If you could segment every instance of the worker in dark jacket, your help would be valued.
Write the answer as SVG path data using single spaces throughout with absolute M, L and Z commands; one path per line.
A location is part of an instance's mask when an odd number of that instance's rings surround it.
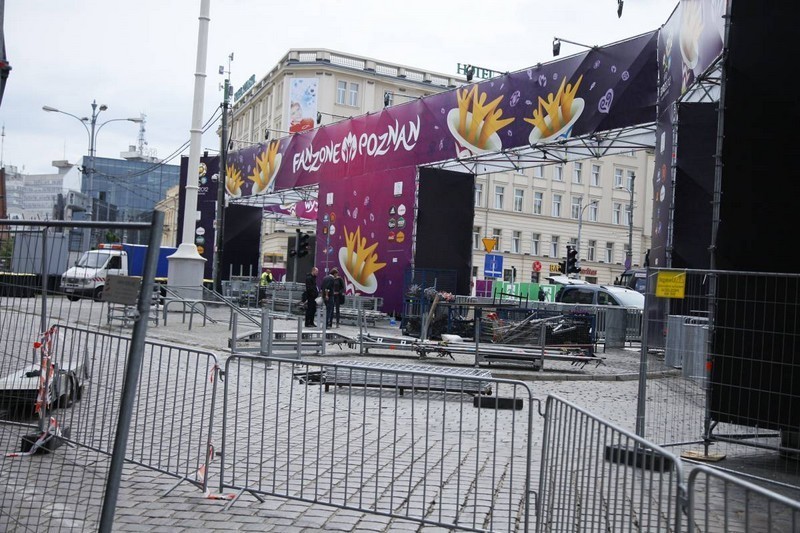
M 314 321 L 317 308 L 316 299 L 319 295 L 319 290 L 317 284 L 318 267 L 314 267 L 307 275 L 305 279 L 305 289 L 303 294 L 303 298 L 306 304 L 305 315 L 305 327 L 316 327 Z

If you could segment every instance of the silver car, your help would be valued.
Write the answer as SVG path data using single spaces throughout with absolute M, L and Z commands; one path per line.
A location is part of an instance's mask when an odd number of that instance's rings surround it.
M 624 287 L 611 285 L 581 284 L 583 285 L 566 285 L 562 287 L 556 295 L 556 302 L 579 304 L 602 305 L 608 305 L 628 307 L 632 307 L 640 309 L 644 308 L 645 296 L 641 293 Z

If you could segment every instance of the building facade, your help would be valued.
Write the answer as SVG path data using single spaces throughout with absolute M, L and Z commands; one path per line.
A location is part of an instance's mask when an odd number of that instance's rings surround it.
M 59 202 L 63 205 L 64 183 L 69 174 L 74 171 L 74 166 L 66 161 L 53 161 L 53 165 L 58 169 L 56 173 L 40 174 L 25 174 L 18 171 L 16 167 L 10 166 L 5 167 L 6 209 L 9 218 L 31 220 L 45 220 L 58 219 L 59 209 Z
M 642 265 L 650 243 L 653 154 L 648 149 L 623 154 L 530 167 L 518 170 L 476 175 L 473 235 L 472 274 L 475 279 L 483 279 L 483 265 L 488 251 L 483 239 L 492 239 L 492 253 L 503 255 L 503 281 L 536 281 L 555 271 L 566 256 L 567 245 L 578 247 L 583 279 L 599 283 L 610 283 L 625 270 L 629 241 L 632 266 Z M 454 89 L 467 83 L 467 79 L 324 49 L 292 49 L 257 83 L 253 77 L 237 91 L 230 112 L 230 145 L 236 149 L 277 136 L 289 135 L 294 125 L 289 92 L 295 80 L 313 80 L 316 118 L 308 127 L 316 127 L 380 110 L 384 107 Z M 276 267 L 276 258 L 288 259 L 287 221 L 279 218 L 264 217 L 261 258 L 270 259 L 264 266 Z M 288 220 L 292 227 L 304 221 Z

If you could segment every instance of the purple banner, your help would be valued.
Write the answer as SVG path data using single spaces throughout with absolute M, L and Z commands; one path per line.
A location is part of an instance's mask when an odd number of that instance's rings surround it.
M 318 204 L 317 200 L 309 200 L 289 204 L 273 205 L 264 206 L 264 211 L 266 212 L 285 215 L 310 220 L 316 220 L 318 212 Z
M 199 214 L 193 233 L 193 238 L 198 252 L 206 261 L 204 268 L 204 280 L 213 280 L 213 267 L 216 239 L 215 235 L 219 170 L 219 156 L 212 157 L 201 157 L 200 167 L 198 177 L 198 187 L 197 210 Z M 188 157 L 184 156 L 181 158 L 180 181 L 177 244 L 182 243 L 185 197 L 187 178 Z
M 227 190 L 234 197 L 256 195 L 320 183 L 324 180 L 363 175 L 383 169 L 425 164 L 526 146 L 594 132 L 655 121 L 657 79 L 656 50 L 658 33 L 654 32 L 599 49 L 413 101 L 241 150 L 228 155 L 232 171 L 228 173 Z
M 384 301 L 382 311 L 388 313 L 402 313 L 402 292 L 405 270 L 411 265 L 415 191 L 416 167 L 411 166 L 334 180 L 325 180 L 320 183 L 319 198 L 320 208 L 317 236 L 316 263 L 322 274 L 337 266 L 345 281 L 347 295 L 358 294 L 382 297 Z

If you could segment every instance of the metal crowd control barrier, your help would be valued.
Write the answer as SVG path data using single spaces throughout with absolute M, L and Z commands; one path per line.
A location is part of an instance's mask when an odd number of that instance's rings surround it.
M 688 487 L 688 524 L 687 531 L 754 531 L 793 532 L 800 531 L 800 502 L 775 493 L 731 475 L 705 466 L 700 466 L 689 472 Z
M 551 395 L 546 401 L 545 420 L 539 492 L 538 531 L 681 531 L 681 514 L 678 507 L 681 496 L 682 471 L 679 459 L 663 449 L 653 445 L 629 432 L 599 418 L 571 403 Z
M 232 353 L 255 353 L 261 355 L 298 359 L 303 355 L 328 355 L 328 348 L 332 346 L 353 348 L 363 342 L 360 337 L 347 336 L 338 332 L 328 330 L 325 326 L 320 330 L 308 330 L 303 327 L 303 317 L 282 313 L 277 313 L 261 308 L 260 325 L 258 329 L 251 329 L 240 333 L 238 315 L 234 315 L 231 326 L 231 336 L 228 345 Z M 273 326 L 276 318 L 295 320 L 295 326 L 291 329 L 277 329 Z
M 47 431 L 39 432 L 26 424 L 27 416 L 11 419 L 7 413 L 0 422 L 0 447 L 11 454 L 0 456 L 0 484 L 17 489 L 0 492 L 0 529 L 8 531 L 11 523 L 25 524 L 33 530 L 46 530 L 57 527 L 63 517 L 57 514 L 44 517 L 41 507 L 44 502 L 60 502 L 69 512 L 71 521 L 86 530 L 93 529 L 113 452 L 131 339 L 124 337 L 57 324 L 50 330 L 51 360 L 59 387 L 55 388 Z M 218 365 L 213 354 L 147 341 L 130 421 L 130 430 L 124 460 L 177 478 L 174 488 L 185 481 L 206 492 L 208 483 L 205 473 L 209 465 Z M 47 456 L 37 460 L 26 456 L 45 452 Z M 31 499 L 31 490 L 38 496 Z
M 410 520 L 416 522 L 467 531 L 511 531 L 519 527 L 527 531 L 532 519 L 529 507 L 531 451 L 530 438 L 534 401 L 525 383 L 482 376 L 457 375 L 370 367 L 371 381 L 364 384 L 364 367 L 357 364 L 316 364 L 247 355 L 231 355 L 225 365 L 220 484 L 220 491 L 238 490 L 235 500 L 249 494 L 260 500 L 269 495 Z M 473 391 L 489 387 L 493 395 L 475 395 Z M 400 395 L 400 384 L 411 389 Z M 324 385 L 334 385 L 326 393 Z
M 783 273 L 651 268 L 648 272 L 646 301 L 648 308 L 641 356 L 637 418 L 637 434 L 670 449 L 684 458 L 706 462 L 769 484 L 788 484 L 800 495 L 796 460 L 800 455 L 800 394 L 795 376 L 800 375 L 800 360 L 797 356 L 800 343 L 800 298 L 800 275 Z M 681 292 L 667 297 L 661 289 L 673 280 Z

